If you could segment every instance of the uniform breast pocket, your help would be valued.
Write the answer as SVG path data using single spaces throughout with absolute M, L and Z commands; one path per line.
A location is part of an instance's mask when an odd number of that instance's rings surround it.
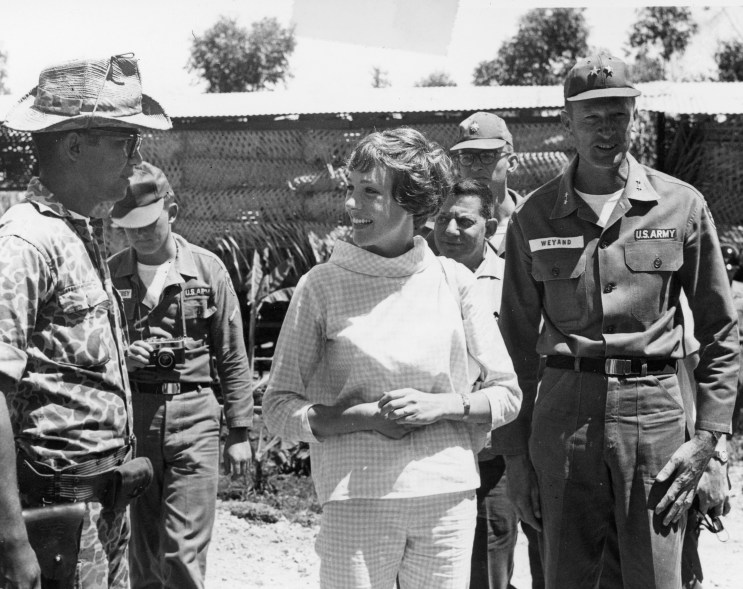
M 192 326 L 203 326 L 208 319 L 215 313 L 216 307 L 212 305 L 208 296 L 188 296 L 183 303 L 183 312 L 187 323 Z
M 58 309 L 53 326 L 54 340 L 53 360 L 62 364 L 85 368 L 99 368 L 111 360 L 111 329 L 109 319 L 110 302 L 106 293 L 99 284 L 85 284 L 68 287 L 58 294 Z
M 657 320 L 667 307 L 668 291 L 672 273 L 680 269 L 683 263 L 683 243 L 678 241 L 648 241 L 629 242 L 625 246 L 625 262 L 631 273 L 631 304 L 633 316 L 641 322 L 648 324 Z
M 534 279 L 542 283 L 544 294 L 543 306 L 549 318 L 555 326 L 567 328 L 576 326 L 583 317 L 586 309 L 586 285 L 585 280 L 586 258 L 582 249 L 556 249 L 535 252 L 533 256 L 532 273 Z

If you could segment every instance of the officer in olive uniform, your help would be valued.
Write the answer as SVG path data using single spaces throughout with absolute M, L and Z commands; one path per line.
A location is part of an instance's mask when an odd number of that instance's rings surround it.
M 145 162 L 136 167 L 126 198 L 115 205 L 111 219 L 125 230 L 131 247 L 108 260 L 113 281 L 123 300 L 130 344 L 127 355 L 139 455 L 150 457 L 155 471 L 154 481 L 146 493 L 132 505 L 131 575 L 133 587 L 201 588 L 215 513 L 219 456 L 220 407 L 211 387 L 218 377 L 224 400 L 224 411 L 229 432 L 224 451 L 224 465 L 235 474 L 246 473 L 252 454 L 246 432 L 251 425 L 253 408 L 250 372 L 245 347 L 238 301 L 225 267 L 214 254 L 191 244 L 170 230 L 179 208 L 163 171 Z
M 628 152 L 636 98 L 640 94 L 629 81 L 625 63 L 605 54 L 579 60 L 565 79 L 563 123 L 575 142 L 577 154 L 565 172 L 533 193 L 513 214 L 507 235 L 507 252 L 500 326 L 525 396 L 519 420 L 504 428 L 521 445 L 521 455 L 507 456 L 508 490 L 523 520 L 543 528 L 545 581 L 548 589 L 596 587 L 606 538 L 611 527 L 618 533 L 618 555 L 625 587 L 677 589 L 680 585 L 680 562 L 686 510 L 691 505 L 697 483 L 721 436 L 729 432 L 738 374 L 738 342 L 735 311 L 714 225 L 703 197 L 689 185 L 639 164 Z M 678 361 L 687 355 L 679 296 L 683 288 L 694 318 L 694 334 L 700 345 L 700 361 L 694 373 L 697 386 L 696 434 L 685 443 L 685 415 L 676 372 Z M 546 368 L 538 384 L 536 376 L 540 353 L 546 355 Z

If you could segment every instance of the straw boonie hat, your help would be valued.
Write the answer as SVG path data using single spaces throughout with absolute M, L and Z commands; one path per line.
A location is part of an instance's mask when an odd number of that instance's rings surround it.
M 71 130 L 89 127 L 121 126 L 134 128 L 141 127 L 160 130 L 171 129 L 172 123 L 160 104 L 142 92 L 140 76 L 136 59 L 130 54 L 92 60 L 76 60 L 50 66 L 41 71 L 38 85 L 22 98 L 7 114 L 4 125 L 11 129 L 30 132 L 47 132 Z
M 143 162 L 134 167 L 133 174 L 130 179 L 125 198 L 116 203 L 111 213 L 111 217 L 114 224 L 119 227 L 131 229 L 145 227 L 153 223 L 157 220 L 164 208 L 164 199 L 173 191 L 163 171 L 148 162 Z

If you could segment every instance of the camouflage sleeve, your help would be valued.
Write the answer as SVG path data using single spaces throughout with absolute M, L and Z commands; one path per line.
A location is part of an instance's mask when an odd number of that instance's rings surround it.
M 226 270 L 221 264 L 213 275 L 212 290 L 216 309 L 211 321 L 211 330 L 212 352 L 216 359 L 216 365 L 223 393 L 225 416 L 228 427 L 251 427 L 253 418 L 252 379 L 243 334 L 243 328 L 238 299 Z
M 16 236 L 0 236 L 0 249 L 3 253 L 0 263 L 0 372 L 17 382 L 26 368 L 27 357 L 26 350 L 33 336 L 42 301 L 47 299 L 53 289 L 54 277 L 48 261 L 39 250 L 28 242 Z

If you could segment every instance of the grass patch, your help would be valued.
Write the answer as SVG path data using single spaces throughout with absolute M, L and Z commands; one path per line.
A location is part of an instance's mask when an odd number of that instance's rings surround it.
M 224 501 L 228 501 L 230 510 L 234 515 L 258 522 L 272 523 L 283 517 L 290 521 L 308 527 L 319 523 L 319 516 L 321 510 L 310 475 L 283 474 L 271 468 L 264 476 L 264 487 L 262 492 L 257 492 L 253 485 L 251 477 L 241 477 L 233 481 L 229 475 L 220 475 L 218 490 L 218 497 Z

